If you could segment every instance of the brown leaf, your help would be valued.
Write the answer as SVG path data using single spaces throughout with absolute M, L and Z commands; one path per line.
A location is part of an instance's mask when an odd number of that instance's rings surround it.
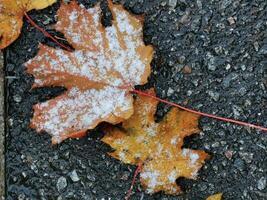
M 13 41 L 17 39 L 20 33 L 23 22 L 23 17 L 24 13 L 33 9 L 42 9 L 56 2 L 56 0 L 0 0 L 0 49 L 2 49 L 6 47 L 12 43 Z
M 207 198 L 206 200 L 221 200 L 222 198 L 223 193 L 218 193 L 213 195 L 212 195 Z
M 115 5 L 109 0 L 109 6 L 113 15 L 113 25 L 105 28 L 101 23 L 101 11 L 98 3 L 94 8 L 86 9 L 74 1 L 69 4 L 62 4 L 58 12 L 58 21 L 56 25 L 56 30 L 62 32 L 71 45 L 75 48 L 75 52 L 70 52 L 63 50 L 41 45 L 37 56 L 25 64 L 28 72 L 34 75 L 35 79 L 33 87 L 54 86 L 64 86 L 69 90 L 62 95 L 46 102 L 34 106 L 34 115 L 30 125 L 38 131 L 46 131 L 53 136 L 53 143 L 58 143 L 69 137 L 77 137 L 83 135 L 87 129 L 91 129 L 101 122 L 104 121 L 114 124 L 118 123 L 130 117 L 133 113 L 132 96 L 128 94 L 127 89 L 121 89 L 120 87 L 139 85 L 146 83 L 150 72 L 150 64 L 153 54 L 153 47 L 144 45 L 142 32 L 143 20 L 125 11 L 121 5 Z
M 134 114 L 127 120 L 123 122 L 121 128 L 115 127 L 109 127 L 105 130 L 106 134 L 102 140 L 116 150 L 109 154 L 127 164 L 136 165 L 141 162 L 144 164 L 140 174 L 141 182 L 148 193 L 153 193 L 163 191 L 168 194 L 177 194 L 181 192 L 180 188 L 176 183 L 176 178 L 181 177 L 195 179 L 198 171 L 208 156 L 204 151 L 198 150 L 194 150 L 182 148 L 184 137 L 194 134 L 199 132 L 198 125 L 198 120 L 199 116 L 173 107 L 160 123 L 154 123 L 154 116 L 158 102 L 155 100 L 148 97 L 138 96 L 134 103 Z M 152 90 L 150 92 L 154 93 Z

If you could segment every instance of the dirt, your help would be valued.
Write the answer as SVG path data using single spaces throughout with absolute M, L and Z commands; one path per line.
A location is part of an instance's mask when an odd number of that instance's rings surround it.
M 154 86 L 159 97 L 205 112 L 258 124 L 267 127 L 267 58 L 267 2 L 263 0 L 242 1 L 238 0 L 206 1 L 199 0 L 189 1 L 180 0 L 176 1 L 128 0 L 124 2 L 126 9 L 136 14 L 145 14 L 144 41 L 155 46 L 155 55 L 152 63 L 153 71 L 147 87 Z M 29 128 L 29 121 L 32 115 L 32 105 L 40 101 L 44 101 L 57 95 L 62 92 L 63 88 L 44 88 L 30 91 L 33 78 L 26 73 L 23 64 L 37 53 L 39 42 L 58 48 L 55 44 L 25 21 L 20 38 L 5 50 L 6 90 L 7 126 L 6 149 L 6 199 L 102 199 L 124 199 L 126 193 L 130 186 L 135 167 L 123 164 L 107 155 L 111 148 L 99 141 L 103 134 L 97 129 L 86 137 L 79 140 L 68 140 L 57 146 L 51 146 L 50 137 L 46 134 L 37 134 L 34 130 Z M 185 199 L 194 200 L 203 199 L 212 194 L 223 191 L 225 200 L 259 200 L 267 199 L 267 133 L 260 131 L 202 117 L 200 124 L 202 132 L 199 136 L 187 138 L 185 146 L 194 149 L 201 149 L 211 154 L 211 158 L 200 171 L 197 180 L 178 179 L 177 182 L 183 186 L 184 193 L 176 197 L 161 194 L 147 195 L 138 182 L 131 199 Z M 41 26 L 52 34 L 58 34 L 47 23 L 51 24 L 55 22 L 54 17 L 59 3 L 41 11 L 33 11 L 28 14 Z M 168 106 L 160 104 L 156 117 L 160 119 L 168 110 Z M 84 1 L 86 7 L 92 6 L 96 1 Z M 105 14 L 107 20 L 111 15 Z

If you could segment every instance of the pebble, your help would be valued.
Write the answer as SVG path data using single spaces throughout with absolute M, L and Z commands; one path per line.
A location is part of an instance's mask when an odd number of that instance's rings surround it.
M 234 166 L 240 170 L 243 170 L 245 168 L 245 164 L 243 160 L 238 158 L 238 160 L 237 158 L 234 162 Z
M 67 181 L 65 177 L 61 176 L 57 181 L 56 187 L 57 185 L 57 190 L 60 192 L 64 190 L 67 186 Z
M 231 67 L 231 65 L 229 64 L 226 65 L 226 70 L 229 70 Z
M 231 159 L 233 155 L 233 151 L 228 150 L 228 152 L 227 150 L 224 154 L 226 158 L 230 160 Z
M 239 152 L 239 156 L 247 163 L 251 163 L 253 159 L 253 155 L 254 157 L 253 153 L 241 152 Z
M 178 60 L 180 64 L 183 64 L 186 58 L 184 57 L 186 56 L 179 56 Z
M 258 180 L 257 184 L 257 188 L 260 190 L 261 190 L 265 189 L 266 185 L 266 177 L 262 177 Z
M 78 182 L 80 179 L 76 171 L 77 170 L 73 170 L 69 175 L 72 181 L 74 182 Z
M 232 73 L 228 75 L 224 78 L 224 79 L 222 83 L 224 84 L 222 85 L 226 88 L 229 87 L 231 82 L 236 79 L 238 78 L 238 74 L 236 73 Z
M 175 91 L 171 88 L 168 88 L 167 95 L 169 98 L 174 92 Z
M 188 74 L 192 73 L 192 68 L 190 66 L 186 65 L 185 65 L 183 69 L 183 73 Z
M 19 95 L 17 94 L 13 96 L 13 98 L 16 103 L 20 103 L 22 101 L 22 97 Z
M 89 174 L 86 176 L 88 180 L 94 182 L 96 180 L 95 176 L 94 176 L 90 174 Z
M 246 70 L 246 66 L 243 64 L 242 66 L 241 64 L 241 68 L 244 72 Z
M 173 8 L 175 8 L 177 4 L 177 0 L 169 0 L 168 3 L 169 6 Z
M 215 61 L 215 57 L 212 55 L 210 54 L 212 53 L 207 53 L 208 63 L 207 62 L 208 68 L 208 70 L 213 71 L 217 70 L 216 69 Z
M 234 17 L 229 17 L 227 20 L 231 26 L 232 25 L 235 24 L 235 20 Z
M 255 51 L 258 51 L 259 49 L 259 43 L 258 42 L 254 42 L 253 45 L 255 49 Z
M 259 51 L 260 54 L 262 54 L 266 55 L 267 53 L 267 44 L 264 44 Z
M 222 46 L 216 46 L 214 49 L 214 51 L 217 53 L 215 54 L 219 54 L 218 55 L 223 53 L 223 49 Z
M 208 91 L 208 95 L 215 101 L 218 101 L 220 97 L 220 94 L 217 92 L 212 91 Z

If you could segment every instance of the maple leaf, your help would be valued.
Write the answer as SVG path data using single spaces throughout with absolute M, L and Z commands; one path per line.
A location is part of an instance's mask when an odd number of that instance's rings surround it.
M 17 39 L 20 33 L 23 22 L 23 17 L 24 13 L 33 9 L 42 9 L 47 7 L 57 1 L 55 0 L 0 0 L 0 49 L 2 49 L 6 47 L 11 44 L 11 43 Z
M 104 27 L 101 23 L 101 10 L 99 4 L 92 8 L 87 9 L 82 5 L 78 5 L 74 0 L 69 4 L 62 3 L 57 13 L 58 17 L 58 21 L 55 26 L 56 30 L 62 32 L 70 44 L 75 48 L 75 52 L 70 52 L 63 50 L 41 45 L 38 54 L 32 59 L 26 63 L 27 71 L 35 77 L 33 88 L 47 86 L 65 86 L 68 90 L 64 94 L 46 102 L 38 104 L 34 106 L 34 115 L 31 121 L 31 127 L 35 128 L 38 132 L 45 131 L 52 135 L 52 143 L 58 143 L 67 138 L 72 137 L 79 137 L 84 135 L 86 130 L 94 128 L 99 123 L 104 121 L 114 124 L 118 123 L 130 117 L 133 112 L 133 98 L 126 89 L 119 88 L 126 85 L 131 87 L 146 83 L 150 72 L 150 64 L 153 54 L 153 47 L 144 45 L 142 32 L 143 20 L 141 16 L 137 17 L 125 11 L 121 5 L 116 5 L 109 1 L 109 7 L 113 15 L 113 24 L 109 27 Z
M 158 101 L 149 97 L 137 96 L 137 97 L 134 103 L 134 114 L 127 120 L 122 123 L 122 127 L 109 127 L 104 130 L 106 134 L 102 139 L 103 142 L 109 144 L 115 151 L 110 153 L 111 156 L 127 164 L 138 165 L 141 161 L 143 164 L 140 174 L 141 183 L 146 189 L 147 193 L 153 193 L 163 191 L 168 194 L 177 194 L 181 192 L 180 188 L 176 183 L 176 178 L 181 177 L 195 179 L 198 171 L 208 156 L 204 151 L 182 148 L 184 136 L 185 137 L 199 132 L 198 125 L 198 120 L 199 116 L 173 107 L 168 114 L 163 119 L 160 123 L 154 123 L 154 116 L 157 107 Z M 153 90 L 149 91 L 154 94 Z
M 206 200 L 221 200 L 223 193 L 219 193 L 212 195 L 207 198 Z

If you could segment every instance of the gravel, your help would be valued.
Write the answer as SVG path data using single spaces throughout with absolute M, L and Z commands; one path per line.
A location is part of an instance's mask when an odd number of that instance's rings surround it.
M 80 179 L 76 171 L 77 170 L 73 170 L 69 175 L 72 181 L 74 182 L 78 182 Z
M 67 186 L 67 181 L 65 177 L 61 176 L 57 181 L 57 185 L 55 186 L 57 186 L 57 190 L 60 192 L 64 190 Z
M 267 2 L 263 0 L 242 1 L 238 0 L 207 1 L 199 0 L 188 1 L 180 0 L 174 1 L 124 0 L 124 4 L 127 9 L 136 14 L 145 13 L 144 41 L 155 46 L 155 53 L 152 65 L 153 70 L 148 84 L 144 88 L 154 86 L 159 97 L 205 112 L 258 124 L 267 127 L 267 63 L 266 59 L 267 49 Z M 5 63 L 7 82 L 7 107 L 6 170 L 7 199 L 113 199 L 123 199 L 130 186 L 135 167 L 126 165 L 108 156 L 107 152 L 112 149 L 99 141 L 102 135 L 98 128 L 80 140 L 69 140 L 57 146 L 51 146 L 50 139 L 47 134 L 38 134 L 28 126 L 32 111 L 32 104 L 54 97 L 65 90 L 61 88 L 50 88 L 31 90 L 32 77 L 26 74 L 23 63 L 36 55 L 39 42 L 55 47 L 55 44 L 27 23 L 24 23 L 22 33 L 19 39 L 5 50 Z M 147 196 L 138 182 L 135 186 L 132 199 L 203 199 L 212 194 L 219 192 L 224 192 L 224 199 L 231 200 L 242 200 L 267 199 L 267 189 L 266 185 L 267 173 L 267 135 L 260 131 L 202 117 L 200 121 L 201 134 L 186 139 L 185 147 L 204 150 L 211 154 L 211 158 L 200 171 L 197 180 L 188 180 L 180 177 L 177 181 L 182 187 L 185 192 L 177 197 L 168 196 L 161 193 Z M 30 12 L 35 21 L 51 33 L 63 37 L 48 26 L 41 23 L 49 19 L 55 23 L 54 15 L 59 5 L 58 3 L 52 7 L 38 12 L 34 11 Z M 169 110 L 169 106 L 161 104 L 158 109 L 156 119 L 160 120 L 165 113 Z M 91 7 L 95 1 L 84 2 L 86 6 Z M 110 14 L 105 14 L 103 18 L 108 18 Z

